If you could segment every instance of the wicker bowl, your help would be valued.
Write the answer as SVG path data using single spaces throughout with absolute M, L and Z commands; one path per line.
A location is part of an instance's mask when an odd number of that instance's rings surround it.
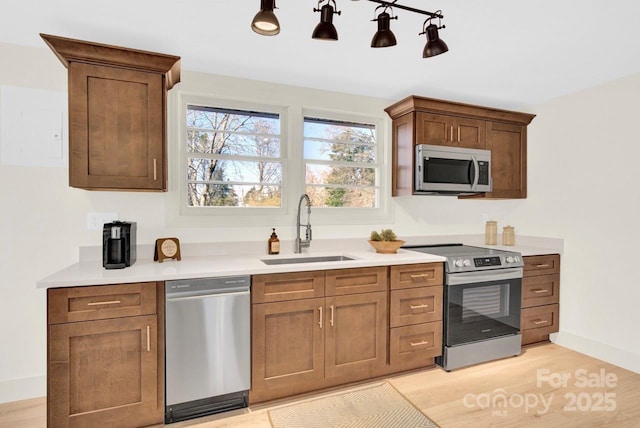
M 369 244 L 374 247 L 377 253 L 389 254 L 393 254 L 397 253 L 397 251 L 405 242 L 404 240 L 384 241 L 376 241 L 368 240 Z

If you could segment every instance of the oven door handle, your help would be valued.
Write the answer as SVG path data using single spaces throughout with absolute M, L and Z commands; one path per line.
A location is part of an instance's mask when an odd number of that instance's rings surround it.
M 447 285 L 458 285 L 463 284 L 476 283 L 514 279 L 521 279 L 523 275 L 523 268 L 508 268 L 506 269 L 498 269 L 473 272 L 453 273 L 447 274 L 446 279 Z

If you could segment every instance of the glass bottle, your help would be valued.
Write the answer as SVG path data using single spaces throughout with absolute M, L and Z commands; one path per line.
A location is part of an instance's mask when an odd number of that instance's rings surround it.
M 280 250 L 280 242 L 278 237 L 275 231 L 275 228 L 272 228 L 272 233 L 268 241 L 268 254 L 279 254 Z

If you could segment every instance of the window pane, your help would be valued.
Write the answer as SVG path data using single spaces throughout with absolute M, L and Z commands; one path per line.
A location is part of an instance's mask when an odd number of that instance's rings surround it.
M 227 181 L 260 184 L 278 184 L 282 182 L 282 164 L 277 162 L 262 162 L 246 161 L 226 160 L 202 158 L 187 158 L 187 180 L 192 181 L 219 181 L 223 182 Z
M 220 131 L 210 131 L 194 130 L 192 129 L 187 131 L 187 151 L 191 153 L 201 153 L 261 157 L 280 157 L 280 140 L 279 136 L 267 135 L 257 135 Z
M 375 126 L 371 125 L 306 117 L 304 125 L 304 153 L 306 190 L 315 206 L 328 207 L 378 208 L 378 171 Z
M 340 188 L 326 187 L 306 186 L 306 192 L 309 196 L 314 207 L 332 207 L 355 208 L 376 208 L 377 190 L 373 188 Z
M 280 186 L 256 186 L 242 185 L 220 184 L 194 183 L 187 184 L 187 205 L 193 207 L 219 206 L 240 207 L 273 207 L 278 208 L 281 204 L 281 191 Z
M 283 179 L 283 162 L 281 154 L 280 118 L 278 114 L 236 110 L 204 106 L 188 105 L 186 123 L 186 169 L 187 205 L 193 207 L 218 206 L 251 207 L 265 206 L 281 207 L 281 186 Z
M 375 168 L 334 166 L 328 165 L 317 165 L 308 163 L 306 166 L 306 182 L 312 184 L 329 184 L 348 185 L 371 186 L 375 186 Z
M 325 140 L 314 140 L 306 139 L 304 142 L 304 158 L 318 160 L 343 161 L 350 161 L 362 163 L 374 163 L 376 158 L 375 146 L 369 145 L 358 145 L 324 141 Z

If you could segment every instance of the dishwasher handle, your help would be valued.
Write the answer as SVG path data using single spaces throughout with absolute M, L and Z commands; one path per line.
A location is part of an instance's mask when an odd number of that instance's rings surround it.
M 167 300 L 178 298 L 217 295 L 221 295 L 233 293 L 248 292 L 250 289 L 250 276 L 243 276 L 241 277 L 232 277 L 210 278 L 187 280 L 167 281 L 165 284 L 165 295 Z

